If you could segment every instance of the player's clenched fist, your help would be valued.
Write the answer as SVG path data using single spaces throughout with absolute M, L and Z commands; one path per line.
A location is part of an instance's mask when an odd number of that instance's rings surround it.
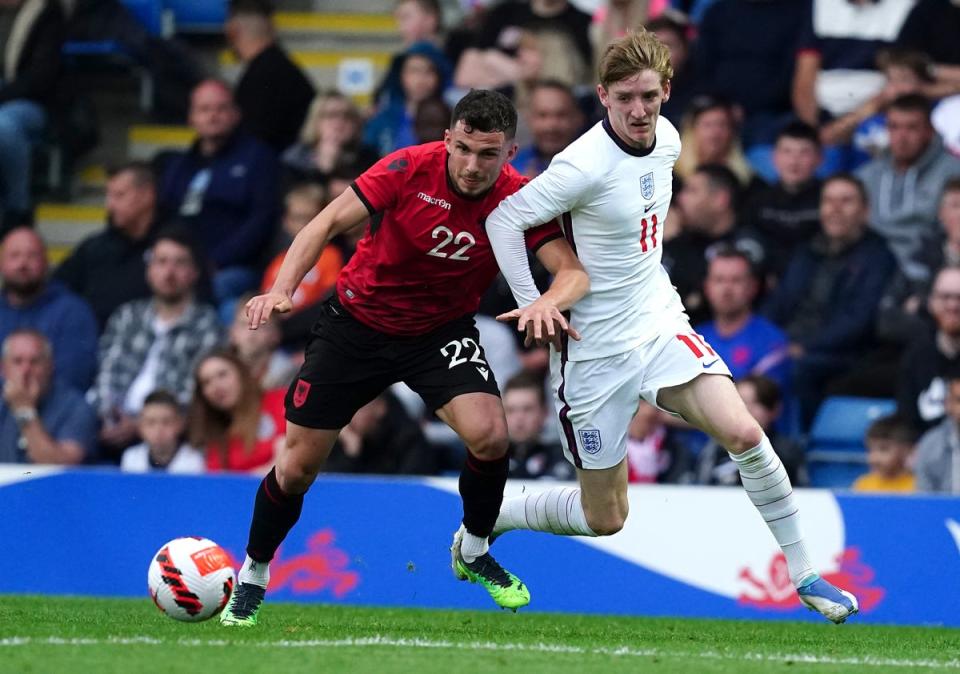
M 253 297 L 245 306 L 246 314 L 249 320 L 249 328 L 255 330 L 261 325 L 267 322 L 274 311 L 278 313 L 286 313 L 292 310 L 293 305 L 292 300 L 288 295 L 278 292 L 271 292 Z

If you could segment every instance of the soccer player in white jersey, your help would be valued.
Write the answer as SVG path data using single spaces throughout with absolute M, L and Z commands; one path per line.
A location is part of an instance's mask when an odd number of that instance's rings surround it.
M 738 466 L 745 489 L 784 552 L 792 580 L 803 603 L 838 624 L 858 610 L 857 598 L 819 578 L 808 557 L 791 485 L 782 464 L 759 424 L 752 418 L 735 389 L 727 366 L 690 326 L 680 300 L 661 264 L 663 228 L 671 198 L 672 170 L 681 150 L 678 132 L 668 120 L 659 116 L 660 105 L 669 98 L 672 69 L 666 47 L 642 28 L 609 45 L 600 61 L 598 94 L 607 116 L 555 157 L 545 172 L 502 202 L 485 223 L 500 266 L 521 308 L 502 317 L 516 319 L 529 336 L 551 341 L 551 379 L 566 455 L 577 467 L 580 488 L 559 487 L 504 500 L 493 535 L 518 528 L 568 535 L 605 536 L 621 530 L 628 512 L 626 449 L 627 428 L 641 398 L 703 430 L 727 449 Z M 540 297 L 529 273 L 523 231 L 561 215 L 565 235 L 590 276 L 590 292 L 572 308 L 569 322 L 581 332 L 582 342 L 569 341 L 564 332 L 568 323 L 547 297 Z

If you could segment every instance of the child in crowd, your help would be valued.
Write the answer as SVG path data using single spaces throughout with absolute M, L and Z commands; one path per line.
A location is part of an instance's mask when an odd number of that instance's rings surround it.
M 910 466 L 917 435 L 915 431 L 906 420 L 895 415 L 891 415 L 875 420 L 867 429 L 865 440 L 867 448 L 867 461 L 870 467 L 869 472 L 856 480 L 852 488 L 856 491 L 885 492 L 911 492 L 915 490 L 915 478 Z
M 147 395 L 137 421 L 138 430 L 143 442 L 125 450 L 122 456 L 120 466 L 122 471 L 140 473 L 155 471 L 184 474 L 196 474 L 205 472 L 205 459 L 200 451 L 181 441 L 185 428 L 185 419 L 183 411 L 176 398 L 168 391 L 158 390 Z

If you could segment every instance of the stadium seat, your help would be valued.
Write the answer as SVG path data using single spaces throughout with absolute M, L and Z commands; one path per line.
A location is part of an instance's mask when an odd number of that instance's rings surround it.
M 220 33 L 223 29 L 223 25 L 226 19 L 227 9 L 227 0 L 163 0 L 164 8 L 173 15 L 176 33 Z
M 837 396 L 827 398 L 819 409 L 810 431 L 806 456 L 811 486 L 829 488 L 849 487 L 855 479 L 867 471 L 864 436 L 869 425 L 876 419 L 895 412 L 895 401 L 888 399 L 865 398 Z

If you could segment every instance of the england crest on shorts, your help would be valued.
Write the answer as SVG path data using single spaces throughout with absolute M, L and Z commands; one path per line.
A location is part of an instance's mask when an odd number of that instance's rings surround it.
M 596 429 L 582 429 L 578 431 L 581 443 L 585 452 L 592 455 L 596 454 L 600 451 L 602 444 L 600 431 Z
M 651 172 L 641 176 L 640 180 L 641 188 L 641 196 L 645 199 L 650 199 L 653 197 L 655 189 L 654 174 Z

